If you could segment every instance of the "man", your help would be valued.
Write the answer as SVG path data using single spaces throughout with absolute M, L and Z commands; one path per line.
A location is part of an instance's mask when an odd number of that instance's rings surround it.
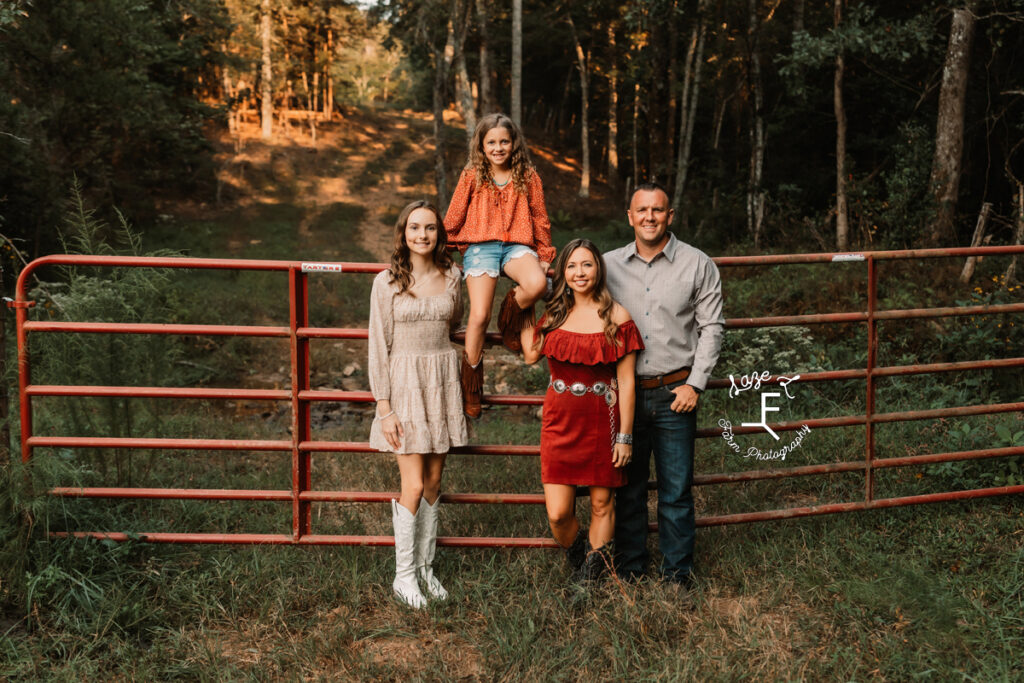
M 626 213 L 636 241 L 605 255 L 608 287 L 614 299 L 627 308 L 641 333 L 646 348 L 638 356 L 633 458 L 626 466 L 628 483 L 617 491 L 615 537 L 619 573 L 627 579 L 639 579 L 647 570 L 647 488 L 650 454 L 654 455 L 658 501 L 659 544 L 663 555 L 661 578 L 688 587 L 692 581 L 695 520 L 692 486 L 697 406 L 720 351 L 724 325 L 720 276 L 714 263 L 705 253 L 677 239 L 668 229 L 673 219 L 666 190 L 654 182 L 637 185 Z

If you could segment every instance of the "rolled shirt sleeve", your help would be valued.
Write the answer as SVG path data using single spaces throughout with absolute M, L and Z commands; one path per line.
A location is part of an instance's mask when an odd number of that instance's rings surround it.
M 700 390 L 704 390 L 719 357 L 724 331 L 723 302 L 720 276 L 717 267 L 711 259 L 705 256 L 699 271 L 699 284 L 695 292 L 693 303 L 694 320 L 696 325 L 697 342 L 688 383 Z

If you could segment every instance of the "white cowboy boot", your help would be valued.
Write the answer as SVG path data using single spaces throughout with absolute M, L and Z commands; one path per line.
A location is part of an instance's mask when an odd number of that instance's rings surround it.
M 425 499 L 421 499 L 417 519 L 416 554 L 416 566 L 418 578 L 422 580 L 428 594 L 433 598 L 439 600 L 445 600 L 448 596 L 448 592 L 434 575 L 432 567 L 436 547 L 437 525 L 437 516 L 440 501 L 439 497 L 432 507 Z
M 396 500 L 392 499 L 393 524 L 395 541 L 396 571 L 393 587 L 396 597 L 410 607 L 420 609 L 426 606 L 426 601 L 419 588 L 416 578 L 415 559 L 417 516 L 410 512 Z

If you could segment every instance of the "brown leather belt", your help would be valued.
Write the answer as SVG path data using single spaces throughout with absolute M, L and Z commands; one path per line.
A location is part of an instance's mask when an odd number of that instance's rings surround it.
M 646 377 L 638 376 L 638 383 L 641 388 L 646 389 L 652 389 L 662 387 L 666 385 L 682 381 L 690 375 L 691 367 L 685 367 L 667 374 L 650 377 Z

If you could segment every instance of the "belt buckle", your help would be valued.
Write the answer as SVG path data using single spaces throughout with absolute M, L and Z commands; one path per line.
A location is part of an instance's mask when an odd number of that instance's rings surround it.
M 575 382 L 569 386 L 569 390 L 573 395 L 578 397 L 582 396 L 586 394 L 588 389 L 587 385 L 581 382 Z

